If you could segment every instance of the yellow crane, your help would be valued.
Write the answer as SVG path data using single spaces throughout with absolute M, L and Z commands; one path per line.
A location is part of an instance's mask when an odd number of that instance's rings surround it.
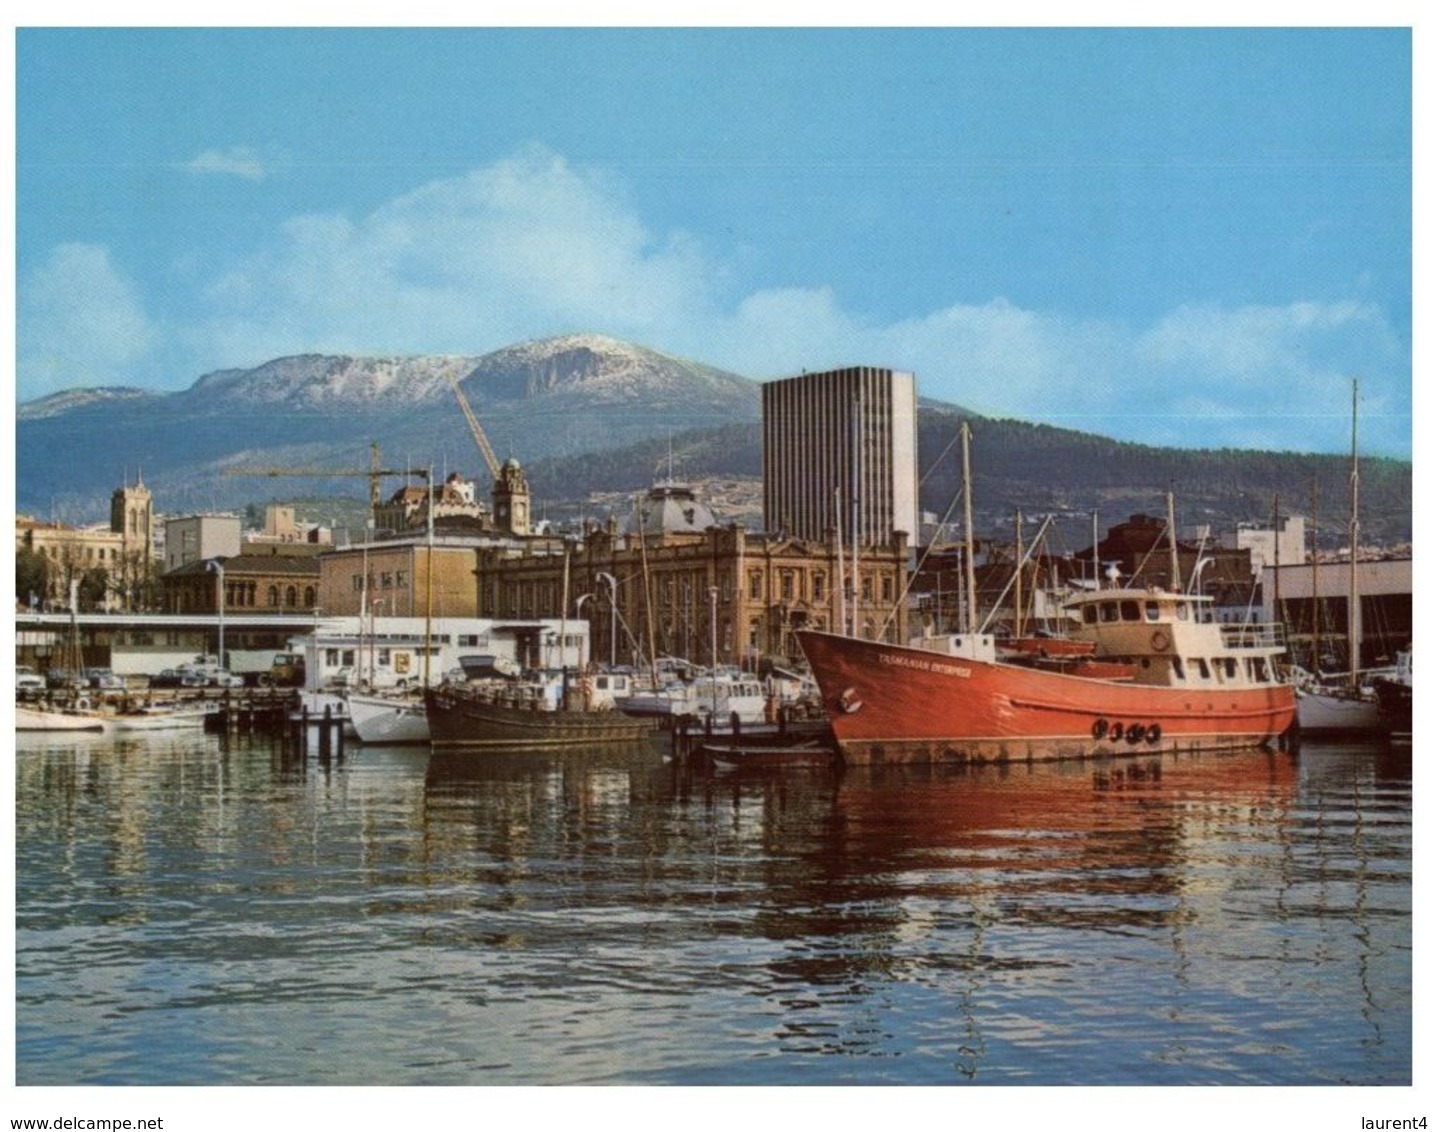
M 227 476 L 300 476 L 304 477 L 357 476 L 369 477 L 370 485 L 370 499 L 372 510 L 380 505 L 380 479 L 386 477 L 416 477 L 429 481 L 428 469 L 389 469 L 381 466 L 379 445 L 372 442 L 370 467 L 366 468 L 289 467 L 269 466 L 237 466 L 224 469 L 222 473 Z
M 446 368 L 445 373 L 450 382 L 473 437 L 492 477 L 496 480 L 500 479 L 501 465 L 480 423 L 463 392 L 459 381 L 452 369 Z

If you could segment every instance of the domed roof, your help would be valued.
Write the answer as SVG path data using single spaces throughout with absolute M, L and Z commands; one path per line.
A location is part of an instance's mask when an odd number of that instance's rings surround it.
M 653 486 L 640 506 L 639 522 L 646 535 L 685 533 L 701 533 L 718 523 L 709 508 L 697 499 L 692 489 L 687 486 L 667 482 Z M 636 533 L 638 528 L 634 516 L 627 525 L 628 533 Z

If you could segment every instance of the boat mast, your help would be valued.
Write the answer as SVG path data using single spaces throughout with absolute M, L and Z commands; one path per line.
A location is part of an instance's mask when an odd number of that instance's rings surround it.
M 859 571 L 861 511 L 861 426 L 862 402 L 857 396 L 853 402 L 852 496 L 851 501 L 852 522 L 851 543 L 852 564 L 850 581 L 851 587 L 851 636 L 860 637 L 859 607 L 860 577 Z
M 1312 613 L 1312 637 L 1311 660 L 1313 673 L 1318 677 L 1320 669 L 1320 606 L 1318 594 L 1318 575 L 1317 536 L 1318 516 L 1317 512 L 1318 480 L 1316 473 L 1311 482 L 1311 527 L 1310 538 Z
M 562 587 L 560 609 L 560 634 L 559 645 L 560 669 L 563 676 L 567 671 L 565 640 L 567 633 L 567 608 L 569 597 L 570 573 L 570 546 L 567 540 L 564 544 L 564 554 L 562 576 Z
M 1097 510 L 1092 512 L 1092 539 L 1095 591 L 1098 592 L 1102 588 L 1101 581 L 1099 539 L 1099 514 Z
M 1280 500 L 1279 492 L 1275 492 L 1273 498 L 1272 509 L 1273 531 L 1273 576 L 1274 580 L 1273 593 L 1273 615 L 1275 623 L 1283 623 L 1287 634 L 1287 618 L 1281 616 L 1281 605 L 1279 592 L 1280 586 L 1280 533 L 1279 528 L 1280 518 L 1279 514 Z
M 431 649 L 433 605 L 434 505 L 433 470 L 431 465 L 426 478 L 426 491 L 429 498 L 427 510 L 426 596 L 422 675 L 423 688 L 428 689 L 430 685 L 431 667 L 430 653 Z
M 1170 567 L 1171 587 L 1174 592 L 1179 592 L 1181 586 L 1174 506 L 1174 498 L 1172 490 L 1166 495 L 1167 505 L 1167 517 L 1170 551 Z
M 642 508 L 638 496 L 636 500 L 637 532 L 640 544 L 642 572 L 643 594 L 652 685 L 657 692 L 659 687 L 655 649 L 655 634 L 650 587 L 650 578 L 647 555 L 646 511 Z
M 961 430 L 965 529 L 964 551 L 965 573 L 965 607 L 962 632 L 973 633 L 976 621 L 976 591 L 974 565 L 972 498 L 972 486 L 970 464 L 970 433 L 969 422 L 964 421 Z
M 1014 600 L 1014 619 L 1013 638 L 1018 639 L 1023 632 L 1022 577 L 1022 565 L 1024 561 L 1024 551 L 1022 537 L 1022 515 L 1020 509 L 1015 510 L 1015 550 L 1016 560 L 1014 582 L 1015 587 Z
M 835 548 L 837 571 L 835 594 L 838 608 L 837 627 L 841 635 L 851 635 L 847 629 L 847 612 L 845 582 L 842 492 L 837 486 L 834 490 L 835 522 Z
M 1349 680 L 1351 688 L 1357 688 L 1362 629 L 1358 597 L 1357 562 L 1359 525 L 1358 512 L 1359 503 L 1358 486 L 1359 474 L 1357 436 L 1358 382 L 1355 378 L 1352 383 L 1350 492 L 1351 498 L 1349 570 L 1348 623 L 1349 649 Z

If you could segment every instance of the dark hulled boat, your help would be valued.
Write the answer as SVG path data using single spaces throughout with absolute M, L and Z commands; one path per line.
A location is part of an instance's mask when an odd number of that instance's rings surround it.
M 443 686 L 426 693 L 426 711 L 432 747 L 540 747 L 581 746 L 644 740 L 654 729 L 654 721 L 627 716 L 617 711 L 588 708 L 563 691 L 546 685 L 517 682 L 497 682 L 488 684 Z
M 1412 735 L 1412 649 L 1400 653 L 1396 659 L 1394 674 L 1376 677 L 1373 683 L 1378 702 L 1378 711 L 1382 727 L 1391 739 L 1402 743 L 1411 741 Z

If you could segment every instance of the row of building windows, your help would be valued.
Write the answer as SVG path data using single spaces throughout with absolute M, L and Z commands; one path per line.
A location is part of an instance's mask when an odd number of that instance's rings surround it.
M 361 574 L 352 575 L 352 591 L 357 593 L 398 588 L 404 589 L 407 585 L 407 576 L 404 570 L 396 571 L 383 571 L 377 574 L 371 572 L 368 576 Z
M 827 601 L 829 592 L 827 572 L 820 570 L 806 571 L 799 569 L 780 568 L 778 572 L 778 598 L 785 601 L 806 600 L 818 604 Z M 748 574 L 748 594 L 751 601 L 761 601 L 764 597 L 764 571 L 755 568 Z M 874 601 L 875 579 L 872 573 L 862 573 L 860 579 L 860 597 L 864 602 Z M 880 600 L 886 602 L 894 601 L 894 578 L 885 574 L 879 581 Z
M 107 562 L 118 562 L 123 554 L 120 547 L 73 546 L 51 545 L 42 544 L 34 548 L 37 554 L 57 562 L 73 563 L 83 561 L 87 563 L 100 564 Z
M 272 583 L 264 588 L 264 606 L 271 608 L 312 608 L 316 603 L 316 588 L 312 586 L 299 587 L 292 585 L 282 587 Z M 225 603 L 227 608 L 252 608 L 261 607 L 258 598 L 261 592 L 259 583 L 247 581 L 227 582 L 225 586 Z

